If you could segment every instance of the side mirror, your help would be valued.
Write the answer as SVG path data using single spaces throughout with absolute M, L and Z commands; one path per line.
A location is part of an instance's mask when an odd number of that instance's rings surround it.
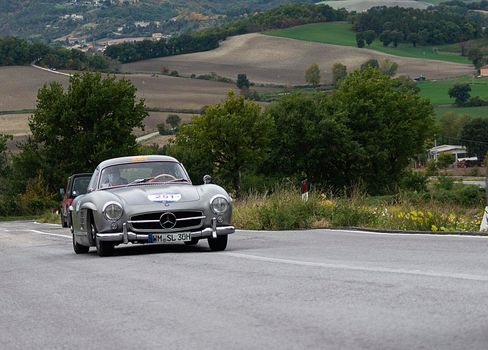
M 205 175 L 203 178 L 203 180 L 204 184 L 208 184 L 212 183 L 212 177 L 209 175 Z
M 61 196 L 64 196 L 65 194 L 65 189 L 64 188 L 60 188 L 59 192 Z
M 78 196 L 78 195 L 77 191 L 73 190 L 72 192 L 72 196 L 73 198 L 77 196 Z

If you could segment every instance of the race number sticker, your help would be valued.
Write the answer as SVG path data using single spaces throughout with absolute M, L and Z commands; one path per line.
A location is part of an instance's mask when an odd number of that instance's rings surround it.
M 158 194 L 154 194 L 148 195 L 148 199 L 151 201 L 156 202 L 176 202 L 180 200 L 181 198 L 181 194 L 177 193 L 160 193 Z

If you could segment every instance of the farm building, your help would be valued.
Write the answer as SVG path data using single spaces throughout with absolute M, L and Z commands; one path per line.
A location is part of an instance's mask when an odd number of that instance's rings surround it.
M 488 76 L 488 65 L 485 65 L 480 68 L 480 75 L 478 76 L 483 77 Z
M 449 154 L 453 154 L 455 157 L 455 162 L 463 160 L 477 160 L 477 157 L 468 157 L 467 151 L 465 146 L 457 145 L 439 145 L 429 149 L 428 154 L 428 160 L 437 160 L 438 156 L 445 153 Z

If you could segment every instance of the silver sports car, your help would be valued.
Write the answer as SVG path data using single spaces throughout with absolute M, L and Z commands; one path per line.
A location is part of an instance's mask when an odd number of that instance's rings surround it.
M 230 196 L 222 187 L 209 183 L 206 177 L 204 185 L 194 186 L 182 164 L 172 157 L 151 155 L 118 158 L 107 160 L 99 164 L 92 175 L 87 194 L 76 197 L 70 208 L 72 217 L 73 247 L 76 254 L 87 253 L 90 246 L 96 246 L 99 257 L 112 255 L 116 245 L 130 243 L 172 243 L 183 242 L 188 245 L 197 244 L 200 239 L 207 238 L 211 250 L 216 251 L 224 250 L 227 246 L 228 234 L 234 233 L 235 229 L 231 224 L 232 209 Z

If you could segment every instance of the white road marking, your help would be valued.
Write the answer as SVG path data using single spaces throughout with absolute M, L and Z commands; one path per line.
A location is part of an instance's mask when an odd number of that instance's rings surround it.
M 337 269 L 351 270 L 373 272 L 380 272 L 412 275 L 458 279 L 488 282 L 488 276 L 457 273 L 448 273 L 414 270 L 397 268 L 375 267 L 354 266 L 352 265 L 328 263 L 314 262 L 276 258 L 229 252 L 224 252 L 219 254 L 234 257 L 257 261 L 262 261 L 266 262 L 287 264 L 291 265 Z
M 36 230 L 26 230 L 24 231 L 31 232 L 38 234 L 52 236 L 66 238 L 70 239 L 73 237 L 66 235 L 50 233 L 45 232 Z
M 361 230 L 330 229 L 307 229 L 302 232 L 319 231 L 332 232 L 336 232 L 351 233 L 361 235 L 365 234 L 372 235 L 400 236 L 411 237 L 413 236 L 418 237 L 441 237 L 445 238 L 449 237 L 462 238 L 469 238 L 488 239 L 488 236 L 462 235 L 445 233 L 447 234 L 423 233 L 410 233 L 406 232 L 404 233 L 384 232 L 380 232 Z M 254 233 L 275 233 L 279 234 L 280 231 L 253 230 L 252 230 L 236 229 L 236 233 L 247 233 L 245 232 Z M 295 232 L 292 230 L 285 230 L 284 232 Z
M 362 234 L 377 235 L 400 236 L 405 236 L 412 237 L 410 236 L 423 237 L 444 237 L 469 238 L 488 239 L 488 236 L 463 235 L 457 234 L 449 234 L 447 231 L 445 234 L 425 233 L 407 233 L 409 232 L 402 233 L 376 232 L 372 231 L 352 230 L 342 230 L 328 229 L 324 229 L 325 231 L 340 232 L 351 233 Z
M 35 221 L 32 223 L 39 225 L 48 225 L 52 226 L 61 227 L 61 225 L 60 224 L 44 223 L 40 223 L 36 221 Z

